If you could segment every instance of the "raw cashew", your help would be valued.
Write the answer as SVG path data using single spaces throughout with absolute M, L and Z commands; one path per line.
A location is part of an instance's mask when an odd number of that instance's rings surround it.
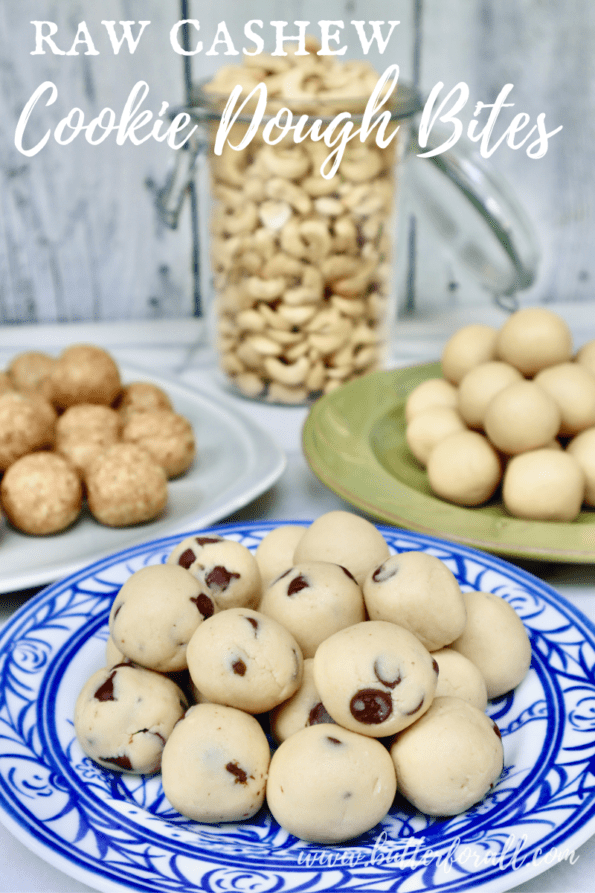
M 266 184 L 265 189 L 266 193 L 269 198 L 284 202 L 295 209 L 299 214 L 304 215 L 309 214 L 312 209 L 312 201 L 309 195 L 298 185 L 293 181 L 279 177 L 272 177 Z

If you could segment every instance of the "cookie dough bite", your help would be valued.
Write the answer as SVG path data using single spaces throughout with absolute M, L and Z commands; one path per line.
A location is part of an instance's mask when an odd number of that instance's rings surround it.
M 495 347 L 499 329 L 483 324 L 477 323 L 464 326 L 455 332 L 448 340 L 443 349 L 441 359 L 442 372 L 445 378 L 454 385 L 458 385 L 470 369 L 482 363 L 495 359 Z
M 105 667 L 112 667 L 121 663 L 126 663 L 129 659 L 118 649 L 110 635 L 107 640 L 105 648 Z
M 571 437 L 590 427 L 595 425 L 595 374 L 579 363 L 573 362 L 566 362 L 555 366 L 551 366 L 541 371 L 535 376 L 534 381 L 550 395 L 556 403 L 561 413 L 561 421 L 559 431 L 561 437 Z
M 487 704 L 487 690 L 484 678 L 478 668 L 466 657 L 461 653 L 449 647 L 446 647 L 431 653 L 439 666 L 438 681 L 435 697 L 450 696 L 458 697 L 472 704 L 479 709 L 485 711 Z
M 8 366 L 7 371 L 13 385 L 16 390 L 27 393 L 38 393 L 49 401 L 53 400 L 50 382 L 50 374 L 55 363 L 55 358 L 42 351 L 25 351 L 15 356 Z
M 0 396 L 8 392 L 11 392 L 16 390 L 12 381 L 7 372 L 2 371 L 0 374 Z
M 85 479 L 88 506 L 94 517 L 103 524 L 116 527 L 127 526 L 153 520 L 164 511 L 168 499 L 167 479 L 164 471 L 146 451 L 134 444 L 117 443 L 105 449 L 92 460 L 87 468 Z
M 75 404 L 64 411 L 57 420 L 55 430 L 55 450 L 70 461 L 84 478 L 93 459 L 108 447 L 118 443 L 120 434 L 120 419 L 118 413 L 110 407 L 98 404 Z
M 578 351 L 575 358 L 576 362 L 584 366 L 595 375 L 595 338 L 585 343 Z
M 408 425 L 416 414 L 437 406 L 447 407 L 456 410 L 458 405 L 457 388 L 451 383 L 441 378 L 431 378 L 420 383 L 410 392 L 405 402 L 405 420 Z
M 53 427 L 48 427 L 48 419 L 40 412 L 35 400 L 24 394 L 13 391 L 8 391 L 0 396 L 0 473 L 5 470 L 17 459 L 36 450 L 41 450 L 52 445 L 54 437 Z
M 313 670 L 313 658 L 304 658 L 302 680 L 297 691 L 288 699 L 273 709 L 269 715 L 271 735 L 279 744 L 291 735 L 308 726 L 323 723 L 333 723 L 332 719 L 324 707 L 314 681 Z
M 137 774 L 152 774 L 160 770 L 164 745 L 176 724 L 182 717 L 187 707 L 186 699 L 181 689 L 170 679 L 146 669 L 126 664 L 98 670 L 85 684 L 76 701 L 74 717 L 74 728 L 81 747 L 92 760 L 109 769 Z
M 586 485 L 585 474 L 576 456 L 568 452 L 547 448 L 529 451 L 513 457 L 509 461 L 503 476 L 502 493 L 504 505 L 509 512 L 516 517 L 544 521 L 573 521 L 580 512 L 585 495 Z
M 163 389 L 151 382 L 138 381 L 123 385 L 120 395 L 115 406 L 124 424 L 135 411 L 161 410 L 173 411 L 174 408 L 168 395 Z
M 566 448 L 567 452 L 575 458 L 579 464 L 585 477 L 585 490 L 583 498 L 584 503 L 589 506 L 595 506 L 595 426 L 580 433 L 569 442 Z
M 314 659 L 314 680 L 324 706 L 336 723 L 367 736 L 380 737 L 391 735 L 418 719 L 429 707 L 433 699 L 437 682 L 437 665 L 428 651 L 410 631 L 391 622 L 378 620 L 369 620 L 337 632 L 320 644 Z
M 515 367 L 501 361 L 494 360 L 477 365 L 464 376 L 459 385 L 458 398 L 458 411 L 465 422 L 470 428 L 482 429 L 487 408 L 493 397 L 507 386 L 523 379 L 522 375 Z
M 162 782 L 165 796 L 177 811 L 195 821 L 208 823 L 237 822 L 251 817 L 263 806 L 270 759 L 270 748 L 264 732 L 255 718 L 239 710 L 226 706 L 203 703 L 191 707 L 173 730 L 164 747 L 162 762 Z
M 573 343 L 572 334 L 568 325 L 559 315 L 544 307 L 526 307 L 518 310 L 511 314 L 499 330 L 496 345 L 496 356 L 514 366 L 526 377 L 534 376 L 543 368 L 571 360 L 573 353 Z
M 264 536 L 257 547 L 254 554 L 260 571 L 263 588 L 275 579 L 282 573 L 293 565 L 293 556 L 298 543 L 304 532 L 304 527 L 297 525 L 282 525 L 273 529 Z
M 59 455 L 49 452 L 33 452 L 21 457 L 12 464 L 5 473 L 0 484 L 0 496 L 5 514 L 13 526 L 26 533 L 34 535 L 48 535 L 60 532 L 74 523 L 80 513 L 82 505 L 82 485 L 80 477 L 69 463 Z
M 430 652 L 446 646 L 459 636 L 464 629 L 466 618 L 464 599 L 458 583 L 452 571 L 436 556 L 420 551 L 410 551 L 394 555 L 368 573 L 363 586 L 364 599 L 370 619 L 389 621 L 404 627 L 414 634 Z
M 285 740 L 274 753 L 270 763 L 266 794 L 267 804 L 274 818 L 285 830 L 301 839 L 322 844 L 332 844 L 350 840 L 370 830 L 386 816 L 393 802 L 397 788 L 394 766 L 386 748 L 377 740 L 357 734 L 333 724 L 320 724 L 305 728 Z
M 484 435 L 476 431 L 468 430 L 452 434 L 440 441 L 431 452 L 427 466 L 428 479 L 432 490 L 439 497 L 459 505 L 472 507 L 485 503 L 493 496 L 499 485 L 502 475 L 502 467 L 500 457 L 492 445 Z
M 423 814 L 434 816 L 453 816 L 466 811 L 485 797 L 501 775 L 504 759 L 501 737 L 498 727 L 482 710 L 457 697 L 438 697 L 424 716 L 416 723 L 397 735 L 390 750 L 399 782 L 400 793 Z
M 187 668 L 186 651 L 190 638 L 205 619 L 212 616 L 216 609 L 209 595 L 203 591 L 198 581 L 184 569 L 177 566 L 164 564 L 144 567 L 132 574 L 120 589 L 112 605 L 109 621 L 110 635 L 116 648 L 129 659 L 145 667 L 161 672 L 172 672 Z
M 295 564 L 310 561 L 325 561 L 340 565 L 348 569 L 360 585 L 369 569 L 387 558 L 390 553 L 387 543 L 378 529 L 369 521 L 362 517 L 347 511 L 337 510 L 320 515 L 305 531 L 295 550 L 293 560 Z
M 470 591 L 463 593 L 467 612 L 467 621 L 465 629 L 459 638 L 449 646 L 467 657 L 480 671 L 485 681 L 488 699 L 496 698 L 509 692 L 522 682 L 528 672 L 531 660 L 531 644 L 526 630 L 520 618 L 512 606 L 500 596 L 487 592 Z
M 185 473 L 193 463 L 196 452 L 196 444 L 192 426 L 188 419 L 170 410 L 147 410 L 132 413 L 122 428 L 121 436 L 123 441 L 137 444 L 146 450 L 164 469 L 169 480 Z
M 184 538 L 172 551 L 168 557 L 168 563 L 178 564 L 185 568 L 206 587 L 219 609 L 238 607 L 257 608 L 261 598 L 262 590 L 260 572 L 254 555 L 246 546 L 234 540 L 211 534 L 199 535 Z
M 78 403 L 95 403 L 107 405 L 113 404 L 120 394 L 121 384 L 119 369 L 115 361 L 109 353 L 96 345 L 86 344 L 75 344 L 68 347 L 60 354 L 50 372 L 49 379 L 53 402 L 61 410 Z
M 422 466 L 426 466 L 432 449 L 443 439 L 450 434 L 466 430 L 466 425 L 459 412 L 449 407 L 436 406 L 415 414 L 406 427 L 406 442 L 411 452 Z
M 344 567 L 327 562 L 310 561 L 295 565 L 286 571 L 263 592 L 259 610 L 278 621 L 292 633 L 302 650 L 304 657 L 313 657 L 320 643 L 338 630 L 365 620 L 365 610 L 362 590 L 353 577 Z
M 257 714 L 267 712 L 293 695 L 301 683 L 303 664 L 302 652 L 292 634 L 275 620 L 259 612 L 244 608 L 230 608 L 214 615 L 199 626 L 189 642 L 187 653 L 188 668 L 193 683 L 208 700 Z
M 494 446 L 505 454 L 512 455 L 545 446 L 557 437 L 561 422 L 561 412 L 553 398 L 534 381 L 524 380 L 509 385 L 500 391 L 490 402 L 485 412 L 484 429 L 487 436 Z

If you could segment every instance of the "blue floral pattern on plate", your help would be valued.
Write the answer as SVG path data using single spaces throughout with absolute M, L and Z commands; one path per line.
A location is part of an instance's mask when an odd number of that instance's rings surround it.
M 464 814 L 443 820 L 420 815 L 398 796 L 386 820 L 364 836 L 339 847 L 314 846 L 295 839 L 277 825 L 265 808 L 243 825 L 199 825 L 175 813 L 164 796 L 159 777 L 144 778 L 104 771 L 85 756 L 75 738 L 72 721 L 74 702 L 85 679 L 103 664 L 110 604 L 122 583 L 141 566 L 163 562 L 182 534 L 137 546 L 101 561 L 40 592 L 15 614 L 0 635 L 0 818 L 20 840 L 49 862 L 100 891 L 232 891 L 388 891 L 402 893 L 421 891 L 503 891 L 546 869 L 554 861 L 572 857 L 574 849 L 595 832 L 595 630 L 590 622 L 545 583 L 498 558 L 431 537 L 378 525 L 393 552 L 422 549 L 440 557 L 455 574 L 462 588 L 495 592 L 515 606 L 531 637 L 533 656 L 530 674 L 513 693 L 490 703 L 489 711 L 502 731 L 506 770 L 488 798 Z M 275 522 L 255 522 L 209 528 L 254 549 Z

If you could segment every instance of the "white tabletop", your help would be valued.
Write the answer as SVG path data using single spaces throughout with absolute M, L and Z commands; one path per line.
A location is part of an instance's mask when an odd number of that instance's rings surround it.
M 110 349 L 119 362 L 169 376 L 175 376 L 187 385 L 212 394 L 220 393 L 222 386 L 214 370 L 210 350 L 204 344 L 204 332 L 199 320 L 178 322 L 113 323 L 2 327 L 0 342 L 0 369 L 18 351 L 35 348 L 54 353 L 76 341 L 94 342 Z M 311 471 L 301 451 L 301 430 L 308 411 L 302 407 L 277 407 L 233 397 L 240 412 L 246 414 L 271 434 L 286 454 L 287 466 L 282 476 L 271 489 L 224 521 L 256 519 L 292 520 L 311 519 L 333 509 L 355 510 L 322 485 Z M 437 359 L 447 337 L 465 322 L 482 320 L 498 326 L 504 319 L 503 312 L 495 307 L 488 306 L 433 315 L 425 319 L 403 320 L 398 325 L 391 365 L 400 366 Z M 83 893 L 92 889 L 48 865 L 11 836 L 0 823 L 0 893 Z M 572 859 L 553 866 L 541 875 L 514 888 L 515 893 L 595 893 L 595 843 L 590 839 L 577 851 Z M 595 623 L 595 567 L 589 565 L 547 564 L 532 564 L 529 570 L 558 590 Z M 577 345 L 595 337 L 595 314 L 584 307 L 562 307 L 556 308 L 571 324 Z M 34 593 L 24 592 L 0 596 L 0 622 L 4 621 Z

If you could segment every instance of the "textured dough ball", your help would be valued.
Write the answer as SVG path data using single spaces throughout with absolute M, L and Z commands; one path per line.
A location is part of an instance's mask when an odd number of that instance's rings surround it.
M 304 532 L 304 527 L 296 525 L 282 525 L 273 529 L 265 535 L 258 545 L 254 554 L 261 574 L 263 586 L 267 586 L 282 573 L 293 565 L 293 558 L 295 550 Z
M 441 378 L 432 378 L 419 383 L 409 394 L 405 403 L 405 422 L 409 424 L 415 415 L 428 409 L 440 406 L 456 410 L 458 402 L 457 389 L 453 384 Z
M 448 435 L 453 433 L 466 430 L 466 425 L 458 411 L 445 406 L 435 406 L 415 414 L 406 427 L 406 441 L 411 452 L 422 466 L 426 466 L 430 453 L 437 444 Z
M 501 361 L 493 360 L 476 366 L 467 373 L 460 382 L 458 394 L 458 407 L 460 415 L 468 426 L 475 429 L 483 428 L 486 410 L 491 400 L 502 390 L 509 385 L 522 380 L 522 375 L 515 367 Z
M 147 410 L 133 413 L 123 427 L 121 437 L 124 442 L 135 443 L 146 450 L 164 469 L 168 478 L 175 478 L 186 472 L 192 464 L 196 451 L 195 437 L 191 423 L 183 416 L 168 410 Z
M 350 571 L 360 586 L 369 569 L 381 562 L 390 554 L 388 546 L 380 531 L 369 521 L 360 516 L 340 510 L 325 513 L 315 520 L 305 531 L 296 548 L 293 559 L 295 564 L 310 561 L 325 561 L 340 565 Z
M 28 534 L 45 535 L 57 533 L 69 527 L 79 515 L 82 507 L 82 486 L 81 479 L 69 463 L 58 455 L 48 452 L 35 452 L 26 455 L 15 461 L 5 473 L 0 486 L 2 505 L 6 516 L 15 527 Z
M 524 380 L 508 386 L 499 392 L 490 402 L 485 413 L 484 426 L 485 432 L 489 439 L 498 449 L 507 454 L 513 455 L 545 446 L 557 437 L 561 421 L 561 413 L 554 399 L 533 381 Z
M 130 665 L 103 668 L 94 674 L 80 692 L 75 706 L 74 721 L 75 732 L 82 748 L 91 759 L 108 769 L 143 774 L 151 774 L 159 771 L 165 742 L 187 708 L 186 699 L 181 689 L 170 679 L 152 671 Z
M 276 741 L 280 743 L 293 734 L 308 726 L 323 723 L 333 723 L 332 719 L 324 707 L 314 681 L 313 668 L 313 658 L 304 658 L 302 681 L 296 692 L 288 699 L 273 709 L 269 716 L 271 733 Z
M 520 309 L 511 314 L 499 331 L 496 343 L 496 353 L 498 357 L 516 367 L 524 376 L 531 377 L 542 369 L 571 359 L 573 352 L 572 334 L 566 322 L 557 314 L 543 307 L 529 307 Z
M 166 506 L 168 495 L 166 474 L 148 453 L 134 444 L 117 443 L 106 449 L 93 459 L 88 468 L 85 480 L 89 508 L 96 519 L 105 525 L 119 527 L 145 522 L 153 519 L 162 513 Z
M 54 405 L 64 409 L 76 403 L 96 403 L 110 405 L 117 399 L 121 389 L 120 373 L 116 362 L 108 352 L 96 345 L 84 344 L 75 344 L 65 349 L 56 360 L 49 377 Z
M 122 387 L 120 395 L 115 406 L 123 422 L 127 421 L 131 414 L 138 411 L 159 410 L 166 410 L 173 411 L 173 406 L 168 395 L 163 389 L 151 382 L 138 381 L 126 384 Z
M 110 407 L 98 404 L 75 404 L 64 411 L 57 420 L 55 430 L 55 450 L 68 459 L 84 477 L 93 459 L 106 448 L 118 442 L 120 433 L 120 418 L 117 412 Z
M 574 457 L 580 466 L 585 477 L 585 491 L 583 500 L 586 505 L 595 506 L 595 426 L 582 432 L 572 439 L 567 446 L 567 452 Z
M 443 374 L 447 380 L 454 384 L 459 384 L 468 371 L 479 364 L 492 360 L 495 356 L 495 346 L 498 333 L 497 329 L 488 325 L 476 323 L 467 325 L 461 328 L 450 337 L 442 350 L 441 363 Z
M 579 363 L 569 362 L 546 368 L 536 375 L 534 381 L 548 393 L 556 403 L 561 413 L 561 420 L 559 434 L 563 437 L 573 436 L 583 430 L 595 425 L 595 374 Z
M 449 647 L 431 652 L 439 667 L 438 682 L 435 698 L 446 696 L 458 697 L 485 711 L 488 699 L 485 681 L 479 669 L 466 657 L 461 653 Z
M 205 823 L 238 822 L 254 815 L 263 804 L 270 759 L 270 747 L 261 726 L 254 717 L 230 707 L 203 703 L 191 707 L 169 736 L 162 756 L 162 780 L 165 796 L 178 812 L 196 821 Z
M 548 448 L 531 451 L 515 456 L 508 462 L 503 478 L 502 493 L 505 506 L 512 515 L 532 520 L 551 521 L 572 521 L 578 516 L 584 499 L 586 486 L 585 475 L 577 458 L 569 453 Z
M 7 371 L 13 385 L 16 390 L 27 393 L 33 392 L 38 393 L 48 400 L 52 401 L 52 392 L 50 380 L 50 374 L 55 364 L 55 358 L 41 351 L 25 351 L 14 357 L 8 367 Z
M 178 564 L 186 569 L 202 583 L 220 609 L 240 607 L 258 608 L 262 592 L 260 573 L 254 554 L 243 544 L 214 534 L 199 534 L 184 539 L 174 548 L 168 557 L 168 563 Z
M 320 643 L 338 630 L 365 620 L 365 611 L 362 590 L 348 570 L 338 565 L 327 562 L 312 562 L 296 564 L 285 572 L 264 591 L 259 608 L 266 615 L 272 617 L 288 629 L 296 639 L 302 650 L 304 657 L 313 657 Z
M 48 426 L 48 419 L 43 412 L 39 412 L 39 406 L 32 397 L 13 391 L 9 391 L 0 396 L 0 472 L 6 470 L 14 461 L 28 453 L 53 445 L 54 434 L 53 426 Z
M 468 430 L 463 432 L 452 434 L 438 443 L 430 455 L 427 466 L 428 479 L 433 492 L 441 498 L 463 506 L 476 506 L 486 502 L 495 492 L 501 480 L 502 470 L 499 456 L 488 440 L 478 432 Z
M 290 833 L 302 839 L 318 843 L 331 844 L 349 840 L 371 829 L 386 816 L 393 802 L 397 787 L 394 767 L 387 749 L 379 742 L 331 724 L 321 724 L 308 727 L 293 735 L 281 744 L 271 759 L 266 796 L 269 809 L 279 824 Z
M 254 714 L 262 713 L 272 709 L 293 695 L 301 683 L 303 667 L 303 657 L 298 644 L 290 632 L 275 620 L 259 612 L 246 608 L 229 608 L 209 618 L 197 628 L 190 641 L 187 651 L 188 667 L 192 681 L 198 690 L 210 701 L 238 708 Z
M 14 384 L 7 372 L 2 371 L 0 374 L 0 396 L 8 392 L 14 392 L 15 388 Z
M 463 597 L 458 582 L 448 567 L 436 556 L 420 551 L 411 551 L 393 555 L 367 575 L 363 587 L 365 603 L 370 619 L 390 621 L 407 629 L 415 635 L 429 651 L 434 651 L 448 644 L 460 635 L 465 625 L 466 615 Z
M 500 596 L 487 592 L 470 591 L 464 593 L 467 616 L 466 627 L 460 637 L 450 646 L 465 656 L 479 669 L 486 683 L 488 698 L 496 698 L 509 692 L 522 682 L 528 672 L 531 660 L 531 644 L 526 630 L 520 618 L 512 606 Z
M 595 338 L 585 343 L 578 351 L 576 355 L 575 360 L 594 374 L 595 374 Z
M 496 724 L 480 709 L 457 697 L 441 697 L 435 699 L 427 713 L 415 724 L 396 736 L 390 751 L 395 766 L 401 793 L 419 810 L 427 815 L 444 816 L 460 814 L 479 802 L 489 791 L 502 773 L 504 756 L 500 732 Z

